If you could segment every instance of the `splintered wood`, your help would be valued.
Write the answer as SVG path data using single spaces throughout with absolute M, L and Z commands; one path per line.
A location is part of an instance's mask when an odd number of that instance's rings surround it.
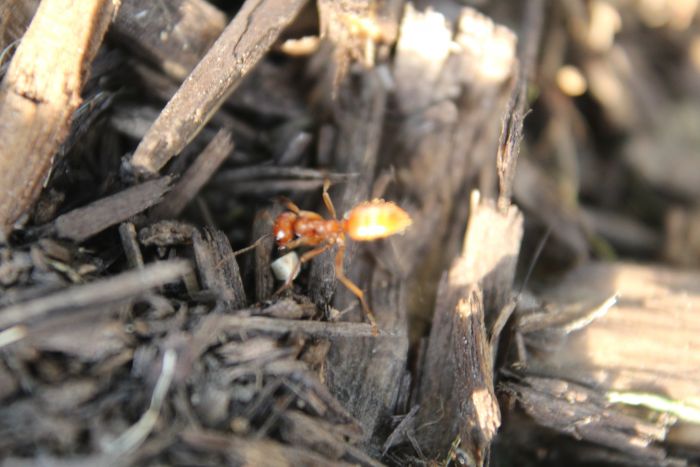
M 653 444 L 665 440 L 667 429 L 662 421 L 648 421 L 609 407 L 611 402 L 603 394 L 589 387 L 558 379 L 533 376 L 528 376 L 519 381 L 509 383 L 506 388 L 514 393 L 527 414 L 539 424 L 582 439 L 625 452 L 638 462 L 648 463 L 658 465 L 668 461 L 665 450 Z
M 118 6 L 118 2 L 111 0 L 89 0 L 78 2 L 66 0 L 47 0 L 42 2 L 12 61 L 0 87 L 0 160 L 0 235 L 9 233 L 11 226 L 26 215 L 39 194 L 49 174 L 54 156 L 68 133 L 74 112 L 82 102 L 80 95 L 90 64 L 100 45 L 104 34 Z
M 453 443 L 465 450 L 478 466 L 485 462 L 490 444 L 501 422 L 501 417 L 493 386 L 494 375 L 486 323 L 506 305 L 510 297 L 522 235 L 522 214 L 512 205 L 505 213 L 499 212 L 494 201 L 482 200 L 476 192 L 472 196 L 470 218 L 464 242 L 464 251 L 441 282 L 433 321 L 422 369 L 418 400 L 420 407 L 415 424 L 415 435 L 422 450 L 435 458 L 445 457 Z
M 245 307 L 246 299 L 238 265 L 229 241 L 223 232 L 212 229 L 205 229 L 204 237 L 196 230 L 193 235 L 194 250 L 203 285 L 214 293 L 234 310 Z
M 653 392 L 675 400 L 689 402 L 697 395 L 700 378 L 693 370 L 700 367 L 700 355 L 694 349 L 700 345 L 700 276 L 695 272 L 674 271 L 663 267 L 620 263 L 616 264 L 592 263 L 572 272 L 560 283 L 543 293 L 541 298 L 547 306 L 546 311 L 534 314 L 526 311 L 520 320 L 531 329 L 525 335 L 526 344 L 532 343 L 542 350 L 528 358 L 528 368 L 535 372 L 611 390 Z M 616 297 L 615 303 L 590 320 L 587 326 L 566 332 L 565 325 L 579 320 L 593 312 L 610 297 Z M 548 315 L 569 315 L 569 322 L 534 329 L 533 323 L 544 321 Z M 578 315 L 564 312 L 579 309 Z
M 402 238 L 397 239 L 398 250 L 403 252 L 402 267 L 409 272 L 409 290 L 413 296 L 408 302 L 410 317 L 424 323 L 430 320 L 425 303 L 433 301 L 434 289 L 444 268 L 459 252 L 468 210 L 469 187 L 473 186 L 475 176 L 485 180 L 482 187 L 485 194 L 496 195 L 495 169 L 499 126 L 508 99 L 510 83 L 516 71 L 515 34 L 472 9 L 463 9 L 455 19 L 432 10 L 418 11 L 408 3 L 402 20 L 395 61 L 396 101 L 400 118 L 395 132 L 389 134 L 383 145 L 397 167 L 396 176 L 405 196 L 418 201 L 416 210 L 411 213 L 415 220 L 413 228 Z

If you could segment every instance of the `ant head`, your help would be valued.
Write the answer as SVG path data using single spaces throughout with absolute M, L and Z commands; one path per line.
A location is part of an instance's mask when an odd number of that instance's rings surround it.
M 294 223 L 297 218 L 297 214 L 290 212 L 282 212 L 276 219 L 273 228 L 273 234 L 277 245 L 281 248 L 285 247 L 294 237 Z

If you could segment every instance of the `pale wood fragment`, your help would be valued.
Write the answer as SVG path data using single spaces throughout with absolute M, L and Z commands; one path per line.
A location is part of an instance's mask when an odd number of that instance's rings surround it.
M 582 329 L 566 332 L 566 324 L 545 327 L 525 335 L 526 342 L 540 350 L 527 358 L 528 369 L 540 374 L 581 383 L 606 390 L 648 392 L 676 400 L 690 402 L 700 393 L 700 377 L 696 371 L 700 366 L 700 353 L 695 350 L 700 347 L 700 275 L 693 271 L 675 271 L 662 266 L 625 263 L 590 263 L 568 274 L 565 279 L 541 295 L 547 307 L 540 313 L 541 319 L 564 314 L 568 309 L 593 310 L 611 296 L 617 295 L 616 303 Z M 568 322 L 579 320 L 575 314 Z M 537 315 L 527 316 L 529 323 Z
M 117 0 L 87 0 L 78 2 L 67 0 L 46 0 L 41 3 L 14 57 L 0 87 L 0 140 L 4 143 L 0 147 L 0 218 L 0 233 L 7 234 L 14 223 L 24 218 L 37 198 L 50 171 L 53 157 L 68 133 L 74 113 L 82 101 L 80 93 L 86 79 L 90 63 L 94 57 L 110 22 L 119 5 Z

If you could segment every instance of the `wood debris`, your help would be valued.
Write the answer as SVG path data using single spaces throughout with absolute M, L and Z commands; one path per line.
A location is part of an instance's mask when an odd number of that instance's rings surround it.
M 76 241 L 83 241 L 115 224 L 122 222 L 160 202 L 165 194 L 170 188 L 172 179 L 168 177 L 163 177 L 156 180 L 152 180 L 126 189 L 114 195 L 96 201 L 87 206 L 79 208 L 58 217 L 54 222 L 56 233 L 59 237 L 66 238 Z
M 3 142 L 0 158 L 0 184 L 3 188 L 0 198 L 0 231 L 6 235 L 12 224 L 28 214 L 28 210 L 36 200 L 50 172 L 53 158 L 69 131 L 73 114 L 82 102 L 80 95 L 91 62 L 98 50 L 105 32 L 119 4 L 110 0 L 91 0 L 78 3 L 62 0 L 50 0 L 42 3 L 14 56 L 0 87 L 0 138 Z
M 694 465 L 700 456 L 698 355 L 698 203 L 697 112 L 700 47 L 697 2 L 544 2 L 481 2 L 376 0 L 116 1 L 17 0 L 0 3 L 0 421 L 0 452 L 4 465 L 272 465 L 452 466 L 463 465 Z M 405 234 L 374 241 L 348 241 L 342 270 L 362 291 L 377 319 L 378 333 L 365 321 L 356 296 L 336 284 L 335 246 L 301 266 L 291 287 L 284 288 L 271 267 L 291 252 L 279 248 L 272 227 L 290 202 L 328 218 L 321 192 L 327 179 L 339 223 L 358 203 L 379 198 L 401 205 L 414 221 Z
M 134 153 L 131 163 L 137 173 L 153 174 L 157 172 L 192 139 L 206 123 L 222 102 L 235 88 L 246 74 L 262 57 L 285 26 L 293 20 L 304 2 L 297 0 L 285 2 L 277 0 L 268 0 L 261 2 L 248 0 L 183 84 L 145 136 Z

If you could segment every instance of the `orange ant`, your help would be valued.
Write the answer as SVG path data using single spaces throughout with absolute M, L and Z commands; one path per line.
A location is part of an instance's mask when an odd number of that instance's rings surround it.
M 335 258 L 335 269 L 337 279 L 360 300 L 364 312 L 372 327 L 373 334 L 377 335 L 377 327 L 375 319 L 361 289 L 344 275 L 343 266 L 345 250 L 345 235 L 356 241 L 371 241 L 387 237 L 402 232 L 411 225 L 412 221 L 408 213 L 392 202 L 376 199 L 358 204 L 345 214 L 344 219 L 338 220 L 334 206 L 328 193 L 330 181 L 325 179 L 323 187 L 323 201 L 332 219 L 327 219 L 315 212 L 302 210 L 289 200 L 285 200 L 285 205 L 289 210 L 277 216 L 273 228 L 273 234 L 279 248 L 289 250 L 303 246 L 317 247 L 302 255 L 299 262 L 278 292 L 290 287 L 302 264 L 307 262 L 336 245 L 338 246 Z

